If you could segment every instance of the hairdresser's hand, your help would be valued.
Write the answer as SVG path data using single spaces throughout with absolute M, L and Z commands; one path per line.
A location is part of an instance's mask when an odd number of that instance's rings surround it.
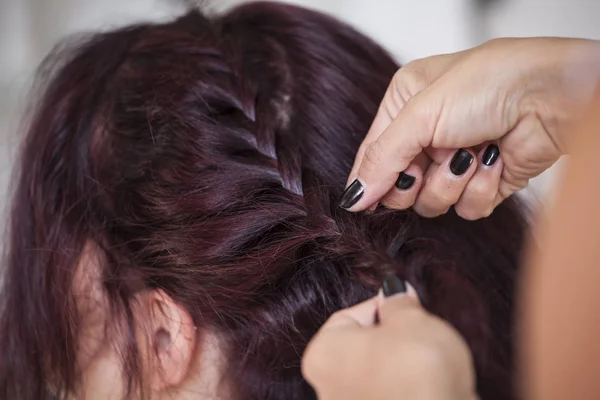
M 399 399 L 422 400 L 476 400 L 474 372 L 470 353 L 463 339 L 450 325 L 425 311 L 421 306 L 413 289 L 409 288 L 408 294 L 399 295 L 382 300 L 376 298 L 334 314 L 314 337 L 303 356 L 302 370 L 305 377 L 315 390 L 320 400 L 395 400 Z M 380 324 L 375 325 L 375 317 L 378 307 Z
M 493 40 L 473 49 L 453 54 L 436 56 L 412 62 L 400 69 L 389 86 L 373 124 L 359 150 L 348 182 L 350 186 L 339 205 L 352 211 L 365 210 L 379 202 L 390 208 L 403 209 L 413 206 L 415 211 L 423 216 L 431 217 L 446 213 L 453 204 L 456 212 L 467 220 L 488 216 L 501 201 L 528 184 L 529 179 L 549 168 L 564 152 L 564 140 L 558 132 L 575 119 L 574 108 L 590 100 L 600 68 L 592 68 L 597 43 L 593 41 L 549 38 Z

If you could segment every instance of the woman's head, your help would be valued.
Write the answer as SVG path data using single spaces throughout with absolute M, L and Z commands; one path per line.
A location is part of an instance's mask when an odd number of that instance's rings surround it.
M 80 44 L 51 74 L 25 139 L 13 210 L 0 327 L 0 389 L 12 398 L 37 399 L 49 389 L 60 396 L 105 390 L 126 396 L 205 390 L 204 396 L 237 399 L 313 399 L 315 395 L 300 375 L 300 358 L 306 343 L 331 313 L 374 295 L 381 276 L 394 272 L 408 279 L 418 290 L 426 307 L 453 323 L 467 338 L 475 357 L 483 399 L 510 397 L 511 372 L 510 331 L 513 279 L 522 238 L 523 221 L 510 200 L 486 220 L 469 223 L 452 214 L 432 220 L 421 219 L 409 211 L 353 215 L 336 207 L 355 153 L 377 109 L 379 101 L 397 66 L 381 48 L 349 27 L 316 12 L 281 4 L 257 2 L 210 19 L 196 10 L 170 23 L 140 25 L 96 35 Z

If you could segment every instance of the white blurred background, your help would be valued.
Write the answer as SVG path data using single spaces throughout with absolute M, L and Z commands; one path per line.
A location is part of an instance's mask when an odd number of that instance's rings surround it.
M 382 44 L 402 62 L 438 53 L 452 52 L 476 45 L 490 38 L 505 36 L 573 36 L 600 39 L 600 0 L 292 0 L 287 1 L 322 10 L 350 23 Z M 11 163 L 15 160 L 20 114 L 27 99 L 27 90 L 36 67 L 46 53 L 61 39 L 72 33 L 84 30 L 105 29 L 135 21 L 164 19 L 177 14 L 182 9 L 176 1 L 162 0 L 0 0 L 0 211 L 6 204 Z M 552 187 L 552 174 L 537 180 L 530 193 L 539 198 L 545 198 L 548 189 Z M 210 9 L 221 10 L 242 0 L 206 0 L 201 2 Z

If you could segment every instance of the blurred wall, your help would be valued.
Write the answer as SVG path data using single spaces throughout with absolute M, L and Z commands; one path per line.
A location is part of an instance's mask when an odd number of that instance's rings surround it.
M 491 4 L 487 12 L 482 15 L 482 19 L 487 28 L 487 38 L 507 36 L 554 36 L 577 37 L 596 39 L 600 39 L 600 1 L 594 0 L 491 0 Z
M 546 35 L 579 36 L 600 39 L 600 25 L 596 21 L 600 13 L 600 0 L 594 0 L 335 0 L 284 0 L 328 12 L 346 21 L 378 41 L 403 62 L 433 54 L 456 51 L 478 44 L 489 38 L 500 36 L 523 36 Z M 19 116 L 26 99 L 27 88 L 36 66 L 57 41 L 71 33 L 84 30 L 105 29 L 140 20 L 158 20 L 168 18 L 182 11 L 181 2 L 169 0 L 0 0 L 0 210 L 5 204 L 10 165 L 15 158 Z M 243 0 L 203 0 L 202 4 L 213 10 L 224 9 Z M 543 178 L 537 181 L 542 193 L 550 184 Z

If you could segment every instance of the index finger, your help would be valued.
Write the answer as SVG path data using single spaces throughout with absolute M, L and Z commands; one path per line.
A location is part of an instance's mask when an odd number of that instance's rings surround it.
M 371 126 L 359 148 L 347 182 L 347 186 L 356 179 L 360 167 L 366 152 L 370 145 L 377 141 L 382 134 L 399 114 L 407 102 L 438 79 L 450 65 L 467 51 L 438 55 L 410 62 L 399 69 L 388 87 Z
M 442 107 L 442 100 L 436 96 L 427 96 L 429 88 L 414 96 L 403 106 L 396 118 L 392 120 L 377 139 L 367 145 L 363 152 L 359 167 L 340 202 L 340 206 L 351 211 L 361 211 L 366 209 L 382 198 L 392 188 L 400 173 L 406 169 L 415 157 L 431 144 Z M 379 126 L 387 121 L 382 118 L 374 122 Z M 422 101 L 425 96 L 428 101 Z
M 366 135 L 357 152 L 352 170 L 349 175 L 347 185 L 351 183 L 354 180 L 363 158 L 366 150 L 370 144 L 376 141 L 382 133 L 388 127 L 404 104 L 404 101 L 399 96 L 394 99 L 393 93 L 397 90 L 396 85 L 397 79 L 395 75 L 389 86 L 379 107 L 375 117 Z

